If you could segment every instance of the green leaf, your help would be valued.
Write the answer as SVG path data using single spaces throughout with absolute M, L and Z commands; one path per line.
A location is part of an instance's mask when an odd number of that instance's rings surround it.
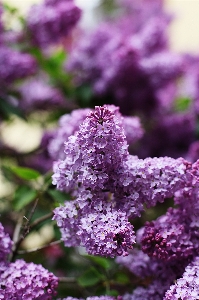
M 21 186 L 16 190 L 13 201 L 13 206 L 16 211 L 20 210 L 33 201 L 37 196 L 37 191 L 36 191 L 31 188 L 27 186 Z
M 87 255 L 85 257 L 93 262 L 98 265 L 105 269 L 106 269 L 106 270 L 111 268 L 111 263 L 108 259 L 97 256 Z
M 62 192 L 55 189 L 49 189 L 47 192 L 53 199 L 59 203 L 62 203 L 62 205 L 65 201 L 70 199 L 70 196 L 67 194 Z
M 175 100 L 174 107 L 175 110 L 181 112 L 179 111 L 184 111 L 188 110 L 188 107 L 189 109 L 191 103 L 191 99 L 190 99 L 186 97 L 182 98 L 184 97 L 180 98 L 178 98 Z
M 89 269 L 83 274 L 78 278 L 78 282 L 80 286 L 84 287 L 93 286 L 99 282 L 104 278 L 95 268 L 92 267 Z
M 14 166 L 10 167 L 10 170 L 17 176 L 23 179 L 27 180 L 31 180 L 36 179 L 41 176 L 39 172 L 33 169 L 28 168 L 24 167 L 17 167 Z
M 23 120 L 27 120 L 26 119 L 21 110 L 17 107 L 10 103 L 9 103 L 7 99 L 4 99 L 0 97 L 0 111 L 3 116 L 3 118 L 8 119 L 9 119 L 9 117 L 13 114 L 23 119 Z
M 119 293 L 117 292 L 119 291 L 113 289 L 105 292 L 107 293 L 106 294 L 110 296 L 117 297 Z
M 130 282 L 129 278 L 126 274 L 122 272 L 118 272 L 116 275 L 115 279 L 118 283 L 123 284 L 128 284 Z

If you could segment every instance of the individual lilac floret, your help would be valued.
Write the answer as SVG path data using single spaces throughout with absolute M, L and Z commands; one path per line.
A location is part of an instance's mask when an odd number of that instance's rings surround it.
M 165 216 L 161 216 L 155 221 L 150 222 L 145 224 L 145 230 L 142 239 L 142 250 L 150 256 L 159 259 L 167 261 L 171 261 L 188 259 L 193 257 L 196 253 L 199 246 L 199 242 L 194 235 L 190 227 L 190 219 L 186 212 L 182 210 L 178 209 L 174 209 L 170 208 Z
M 29 112 L 36 109 L 40 109 L 47 110 L 54 107 L 62 107 L 66 106 L 66 100 L 58 89 L 54 88 L 47 83 L 43 78 L 36 78 L 25 81 L 19 88 L 19 91 L 21 95 L 21 99 L 19 103 L 22 109 L 28 112 Z
M 199 295 L 199 257 L 196 257 L 185 269 L 185 271 L 182 277 L 176 281 L 175 285 L 172 285 L 168 291 L 166 293 L 163 299 L 166 300 L 194 300 L 198 299 Z
M 60 1 L 47 1 L 43 4 L 33 5 L 31 8 L 27 17 L 27 25 L 33 44 L 43 47 L 59 42 L 61 38 L 65 38 L 76 24 L 80 17 L 81 13 L 80 9 L 75 5 L 73 1 L 58 0 Z
M 13 82 L 14 80 L 26 77 L 27 76 L 35 73 L 36 69 L 36 63 L 32 56 L 28 54 L 22 53 L 10 48 L 3 46 L 1 47 L 0 48 L 0 82 L 3 84 L 8 84 Z
M 13 242 L 11 240 L 8 234 L 5 233 L 4 228 L 0 222 L 0 262 L 6 261 L 7 256 L 10 252 L 12 247 Z
M 13 263 L 10 263 L 4 272 L 0 275 L 0 295 L 5 297 L 3 299 L 9 300 L 13 299 L 20 300 L 33 300 L 31 299 L 40 300 L 51 300 L 56 294 L 56 289 L 58 285 L 58 278 L 51 273 L 45 269 L 41 265 L 37 265 L 33 263 L 27 263 L 22 260 L 17 260 Z

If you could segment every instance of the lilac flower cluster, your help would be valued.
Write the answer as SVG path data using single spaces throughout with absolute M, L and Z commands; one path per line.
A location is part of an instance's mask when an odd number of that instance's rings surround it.
M 182 278 L 178 279 L 174 285 L 172 285 L 165 295 L 164 300 L 176 300 L 180 299 L 184 300 L 186 299 L 193 300 L 198 299 L 199 295 L 199 257 L 197 257 L 185 268 L 185 272 L 183 274 Z
M 58 278 L 48 271 L 41 266 L 33 263 L 27 263 L 23 260 L 16 260 L 15 262 L 9 263 L 7 259 L 8 254 L 10 254 L 13 243 L 10 238 L 8 234 L 5 233 L 4 228 L 0 222 L 0 299 L 4 299 L 9 300 L 13 299 L 20 300 L 30 300 L 34 299 L 41 300 L 51 300 L 52 296 L 56 296 L 56 290 L 58 283 Z
M 175 193 L 174 201 L 178 206 L 178 208 L 170 208 L 167 213 L 156 220 L 146 224 L 145 227 L 141 242 L 142 246 L 142 250 L 150 256 L 159 259 L 167 261 L 181 261 L 191 259 L 197 255 L 199 247 L 198 222 L 199 211 L 198 198 L 199 193 L 198 178 L 198 161 L 192 165 L 192 169 L 188 173 L 185 187 Z
M 71 114 L 66 114 L 61 117 L 59 121 L 59 125 L 58 129 L 54 132 L 53 137 L 50 142 L 48 146 L 48 151 L 50 155 L 53 159 L 63 159 L 64 157 L 64 142 L 68 141 L 69 136 L 73 135 L 79 128 L 79 126 L 83 121 L 91 110 L 92 109 L 78 109 L 72 111 Z
M 63 96 L 59 90 L 49 85 L 45 79 L 46 78 L 33 78 L 35 79 L 30 79 L 23 82 L 18 89 L 20 93 L 21 97 L 19 104 L 23 110 L 27 111 L 25 112 L 32 111 L 38 109 L 43 109 L 45 110 L 57 106 L 62 107 L 66 106 L 66 102 Z
M 126 249 L 131 247 L 135 240 L 133 230 L 126 216 L 131 217 L 139 216 L 145 203 L 148 207 L 155 206 L 158 201 L 163 202 L 165 198 L 173 196 L 176 190 L 184 187 L 186 176 L 186 171 L 190 168 L 190 164 L 182 159 L 175 160 L 171 158 L 150 158 L 141 160 L 134 156 L 129 155 L 121 117 L 113 107 L 105 106 L 103 107 L 96 107 L 94 111 L 90 113 L 74 135 L 69 137 L 68 142 L 65 143 L 65 159 L 55 162 L 54 167 L 53 184 L 56 184 L 58 189 L 63 190 L 70 193 L 74 200 L 70 202 L 66 202 L 65 207 L 56 208 L 54 212 L 54 217 L 62 231 L 62 238 L 66 245 L 76 245 L 80 244 L 84 245 L 89 253 L 110 256 L 114 256 L 120 254 L 126 254 Z M 119 219 L 123 219 L 123 227 Z M 109 242 L 105 247 L 104 241 Z M 72 237 L 76 231 L 75 239 Z M 110 243 L 111 250 L 107 248 Z M 118 234 L 118 240 L 114 233 Z
M 183 269 L 182 265 L 179 271 L 179 267 L 177 265 L 167 264 L 167 265 L 162 262 L 157 260 L 153 258 L 151 259 L 148 255 L 143 253 L 142 251 L 137 249 L 133 249 L 130 253 L 128 257 L 118 257 L 116 260 L 118 263 L 124 266 L 132 272 L 140 282 L 140 287 L 138 283 L 138 285 L 132 293 L 133 294 L 127 293 L 123 296 L 123 299 L 130 300 L 143 299 L 147 300 L 151 300 L 155 299 L 158 300 L 162 300 L 165 293 L 168 289 L 172 283 L 175 278 L 180 275 Z M 141 286 L 144 281 L 148 282 L 147 286 Z
M 48 151 L 51 157 L 56 160 L 58 159 L 64 159 L 64 143 L 69 140 L 67 139 L 72 135 L 79 130 L 79 127 L 89 113 L 93 111 L 92 109 L 76 109 L 71 112 L 71 114 L 66 114 L 61 117 L 59 121 L 59 125 L 58 129 L 54 132 L 54 136 L 51 140 L 48 146 Z M 124 116 L 122 117 L 120 113 L 118 108 L 113 105 L 109 105 L 108 107 L 113 113 L 118 115 L 118 117 L 122 119 L 122 121 L 127 142 L 129 145 L 133 145 L 136 142 L 141 139 L 144 133 L 143 129 L 141 125 L 139 117 L 132 117 L 134 116 L 128 117 Z
M 6 85 L 11 83 L 15 80 L 18 79 L 23 78 L 36 72 L 36 62 L 31 55 L 24 53 L 18 52 L 20 51 L 15 50 L 1 44 L 0 49 L 0 80 L 1 84 L 6 86 Z
M 0 275 L 0 299 L 4 299 L 9 300 L 13 299 L 20 300 L 30 300 L 34 299 L 41 300 L 48 300 L 52 299 L 52 296 L 56 295 L 55 289 L 57 288 L 58 282 L 57 278 L 51 273 L 44 269 L 41 265 L 37 265 L 32 263 L 27 263 L 22 260 L 16 260 L 14 263 L 10 263 Z
M 27 17 L 27 26 L 29 34 L 33 44 L 42 47 L 48 46 L 50 44 L 54 44 L 60 41 L 60 39 L 66 37 L 72 29 L 76 24 L 80 17 L 81 13 L 80 9 L 75 5 L 73 1 L 66 1 L 62 0 L 54 1 L 50 1 L 46 0 L 43 4 L 33 5 L 30 10 Z
M 72 53 L 67 64 L 67 69 L 73 72 L 75 76 L 75 80 L 77 84 L 87 83 L 91 85 L 95 93 L 99 96 L 104 96 L 120 107 L 122 113 L 129 114 L 136 111 L 140 111 L 147 114 L 154 113 L 160 105 L 158 94 L 160 90 L 167 87 L 169 83 L 173 82 L 181 75 L 184 68 L 184 63 L 182 57 L 168 51 L 166 30 L 168 23 L 168 18 L 162 13 L 162 7 L 159 0 L 155 10 L 150 8 L 151 4 L 144 1 L 137 2 L 132 4 L 132 14 L 127 14 L 116 21 L 102 23 L 92 34 L 80 41 Z M 142 17 L 133 14 L 133 8 L 136 12 L 141 11 Z

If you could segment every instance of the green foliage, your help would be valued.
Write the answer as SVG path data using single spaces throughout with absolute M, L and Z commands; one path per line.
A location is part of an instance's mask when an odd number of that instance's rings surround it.
M 37 196 L 37 191 L 36 191 L 30 187 L 25 185 L 21 185 L 23 186 L 19 186 L 15 192 L 14 198 L 13 201 L 13 208 L 17 211 L 21 210 L 22 209 L 27 205 L 31 203 Z
M 50 189 L 46 192 L 54 199 L 57 204 L 63 204 L 65 201 L 70 199 L 70 196 L 67 194 L 58 190 L 54 189 Z
M 85 257 L 91 261 L 92 262 L 106 270 L 110 269 L 112 265 L 112 263 L 109 259 L 98 256 L 86 255 Z
M 15 106 L 6 99 L 1 97 L 0 98 L 0 114 L 5 120 L 10 119 L 8 118 L 12 115 L 15 115 L 25 120 L 25 117 L 19 108 Z
M 190 107 L 191 103 L 191 99 L 187 97 L 179 97 L 181 98 L 177 98 L 174 103 L 174 110 L 178 112 L 182 112 L 187 111 Z
M 11 172 L 12 172 L 17 176 L 23 179 L 28 180 L 33 180 L 38 178 L 42 175 L 39 172 L 33 169 L 24 167 L 12 166 L 13 167 L 9 167 Z
M 104 279 L 104 276 L 98 272 L 96 268 L 92 267 L 91 267 L 81 275 L 78 279 L 78 284 L 83 287 L 86 287 L 93 286 L 100 282 L 100 281 Z

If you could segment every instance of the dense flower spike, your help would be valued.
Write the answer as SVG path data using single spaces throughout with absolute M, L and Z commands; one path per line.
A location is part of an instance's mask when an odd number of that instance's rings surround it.
M 63 161 L 58 161 L 55 165 L 55 173 L 53 176 L 53 183 L 56 184 L 59 189 L 68 191 L 76 186 L 81 185 L 79 189 L 83 189 L 92 190 L 92 194 L 100 192 L 103 190 L 112 190 L 113 178 L 117 177 L 127 158 L 128 154 L 127 148 L 128 147 L 122 127 L 122 120 L 116 116 L 107 107 L 96 107 L 95 111 L 90 113 L 84 122 L 80 127 L 80 130 L 70 137 L 68 141 L 65 145 L 65 149 L 66 159 Z
M 54 44 L 60 41 L 60 39 L 66 37 L 72 29 L 76 24 L 80 17 L 81 13 L 80 9 L 72 1 L 68 1 L 60 0 L 58 1 L 45 1 L 44 4 L 33 5 L 30 10 L 27 19 L 27 25 L 33 44 L 43 47 L 47 46 L 50 44 Z
M 20 300 L 33 300 L 31 299 L 40 300 L 51 300 L 56 294 L 56 290 L 58 283 L 58 278 L 48 271 L 44 269 L 41 265 L 36 265 L 32 263 L 27 263 L 22 260 L 17 260 L 13 263 L 10 263 L 7 267 L 4 272 L 1 273 L 0 278 L 0 299 L 4 299 L 9 300 L 13 299 Z
M 0 222 L 0 263 L 6 261 L 7 257 L 8 254 L 10 253 L 13 242 L 11 240 L 8 234 L 6 234 L 4 228 Z
M 199 283 L 198 285 L 199 277 L 199 259 L 197 256 L 185 269 L 185 271 L 182 277 L 176 281 L 175 285 L 172 285 L 165 295 L 164 300 L 180 300 L 178 299 L 186 300 L 184 299 L 194 300 L 198 299 L 199 295 Z
M 75 134 L 79 129 L 80 124 L 84 121 L 88 114 L 94 110 L 85 108 L 87 109 L 79 109 L 73 110 L 71 114 L 66 114 L 61 117 L 59 121 L 59 125 L 58 129 L 54 131 L 54 136 L 51 140 L 48 147 L 48 151 L 51 157 L 56 160 L 60 159 L 64 159 L 65 155 L 64 152 L 65 144 L 70 136 Z M 107 108 L 109 109 L 121 119 L 126 137 L 127 142 L 130 146 L 142 138 L 144 131 L 141 125 L 139 117 L 130 117 L 122 116 L 119 111 L 119 108 L 113 105 L 108 105 Z

